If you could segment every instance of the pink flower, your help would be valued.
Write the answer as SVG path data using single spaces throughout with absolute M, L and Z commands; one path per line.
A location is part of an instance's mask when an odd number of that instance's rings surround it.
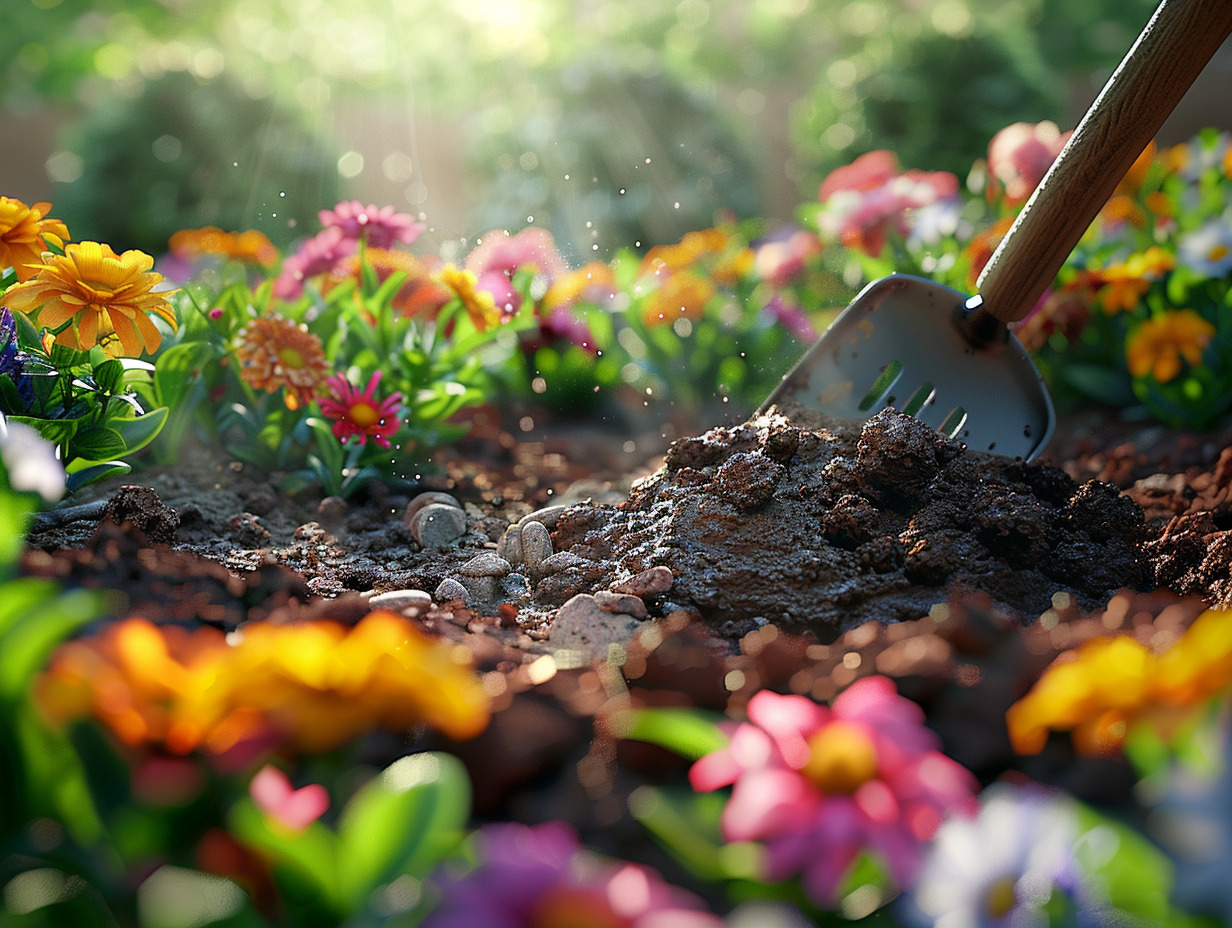
M 653 871 L 640 865 L 601 861 L 583 851 L 573 830 L 561 821 L 532 827 L 515 823 L 485 826 L 478 835 L 479 867 L 460 878 L 443 880 L 444 899 L 425 921 L 425 928 L 549 928 L 567 925 L 586 925 L 602 928 L 721 928 L 722 920 L 702 910 L 701 903 L 690 894 L 667 884 Z
M 273 293 L 278 299 L 289 300 L 297 299 L 302 293 L 304 282 L 311 278 L 332 272 L 346 259 L 356 252 L 356 240 L 346 237 L 342 230 L 336 227 L 329 227 L 302 243 L 296 252 L 285 260 L 280 273 L 273 286 Z
M 874 257 L 883 251 L 890 230 L 905 236 L 912 230 L 910 212 L 938 203 L 956 199 L 958 195 L 958 178 L 950 172 L 900 171 L 896 156 L 886 150 L 868 152 L 851 164 L 835 170 L 821 184 L 819 198 L 827 208 L 821 216 L 822 231 L 849 247 L 857 248 Z
M 542 287 L 544 293 L 552 282 L 566 271 L 565 263 L 548 231 L 540 228 L 528 227 L 513 235 L 504 230 L 493 230 L 482 237 L 482 242 L 467 257 L 465 269 L 476 275 L 479 289 L 489 292 L 504 315 L 513 315 L 521 305 L 522 296 L 512 285 L 513 276 L 520 268 L 531 267 L 543 278 Z
M 1001 129 L 994 137 L 989 145 L 988 160 L 990 174 L 1004 187 L 1006 202 L 1017 205 L 1026 201 L 1043 178 L 1072 133 L 1061 133 L 1057 125 L 1049 120 L 1035 124 L 1020 122 Z
M 969 772 L 937 750 L 938 738 L 924 726 L 922 709 L 897 694 L 891 679 L 874 675 L 855 682 L 827 708 L 800 696 L 760 691 L 747 706 L 749 722 L 735 725 L 728 746 L 702 758 L 689 771 L 693 788 L 704 792 L 733 784 L 732 794 L 722 814 L 721 825 L 726 841 L 763 841 L 767 852 L 767 878 L 778 881 L 801 873 L 810 896 L 821 905 L 833 905 L 840 880 L 862 851 L 879 855 L 900 887 L 910 885 L 920 867 L 925 846 L 951 811 L 970 814 L 975 810 L 976 781 Z
M 370 248 L 389 249 L 396 243 L 412 244 L 427 226 L 408 215 L 396 212 L 393 206 L 377 207 L 373 205 L 364 206 L 359 200 L 339 202 L 332 210 L 322 210 L 317 214 L 323 227 L 339 229 L 346 239 L 357 241 L 362 238 Z
M 755 245 L 754 269 L 759 276 L 774 287 L 785 287 L 804 273 L 809 260 L 821 252 L 823 247 L 816 234 L 800 229 L 786 228 Z
M 323 814 L 329 806 L 329 796 L 324 786 L 314 783 L 295 790 L 284 772 L 267 764 L 253 777 L 249 789 L 253 802 L 269 816 L 290 830 L 301 831 Z
M 361 393 L 343 375 L 335 374 L 325 380 L 331 395 L 319 401 L 322 413 L 334 419 L 332 433 L 345 445 L 353 435 L 361 446 L 370 437 L 382 448 L 391 448 L 390 437 L 398 431 L 402 423 L 398 412 L 403 395 L 397 391 L 379 402 L 374 395 L 381 377 L 381 371 L 377 370 Z

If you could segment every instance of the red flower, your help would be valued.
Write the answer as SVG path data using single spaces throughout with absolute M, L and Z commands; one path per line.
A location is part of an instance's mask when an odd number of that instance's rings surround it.
M 403 397 L 398 391 L 379 401 L 374 396 L 381 377 L 379 369 L 372 376 L 363 392 L 357 390 L 343 375 L 332 375 L 326 382 L 332 395 L 319 401 L 322 413 L 334 419 L 332 432 L 344 445 L 354 435 L 362 446 L 370 436 L 381 448 L 391 448 L 390 438 L 402 425 L 398 410 Z

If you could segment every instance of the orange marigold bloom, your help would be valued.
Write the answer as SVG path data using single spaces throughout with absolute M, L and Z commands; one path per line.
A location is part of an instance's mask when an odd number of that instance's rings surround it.
M 998 220 L 991 226 L 974 235 L 965 250 L 971 266 L 969 285 L 974 289 L 976 281 L 991 258 L 1000 242 L 1008 232 L 1013 223 L 1013 217 L 1005 217 Z
M 643 321 L 648 326 L 669 324 L 682 317 L 694 322 L 702 317 L 708 302 L 715 296 L 716 290 L 714 283 L 707 277 L 689 272 L 681 272 L 670 276 L 660 287 L 648 296 L 643 311 Z
M 19 281 L 26 281 L 35 275 L 41 262 L 41 254 L 48 249 L 47 235 L 54 237 L 58 245 L 68 241 L 70 237 L 66 225 L 60 220 L 45 218 L 52 205 L 47 202 L 39 202 L 29 206 L 17 199 L 0 196 L 0 268 L 13 267 Z
M 475 328 L 481 332 L 501 323 L 502 317 L 491 293 L 478 287 L 478 278 L 473 272 L 459 268 L 450 262 L 440 271 L 438 277 L 441 283 L 460 299 Z
M 330 372 L 330 365 L 325 356 L 321 340 L 302 326 L 276 313 L 253 320 L 238 333 L 236 351 L 240 364 L 240 377 L 255 389 L 271 393 L 285 387 L 285 401 L 288 408 L 297 409 L 307 404 L 319 391 Z
M 1111 265 L 1098 272 L 1098 277 L 1103 286 L 1099 289 L 1098 296 L 1106 313 L 1133 311 L 1152 282 L 1174 268 L 1176 264 L 1175 255 L 1157 246 L 1152 246 L 1144 251 L 1130 256 L 1125 262 Z
M 169 241 L 169 248 L 172 253 L 183 256 L 194 256 L 204 254 L 217 254 L 232 260 L 264 266 L 270 266 L 278 260 L 279 252 L 266 235 L 258 230 L 249 230 L 242 232 L 227 232 L 217 227 L 208 226 L 203 228 L 181 230 L 173 234 Z
M 1168 383 L 1180 374 L 1182 359 L 1192 366 L 1200 364 L 1203 353 L 1216 333 L 1216 327 L 1192 309 L 1183 309 L 1144 321 L 1126 340 L 1126 357 L 1130 373 L 1134 377 L 1150 375 L 1159 383 Z
M 426 260 L 405 251 L 368 247 L 364 254 L 365 260 L 375 272 L 378 280 L 383 282 L 395 272 L 405 272 L 407 278 L 392 298 L 391 304 L 400 314 L 408 318 L 418 315 L 434 317 L 453 295 L 434 279 L 431 265 Z M 331 284 L 349 279 L 361 281 L 362 272 L 359 254 L 342 259 L 331 274 Z
M 48 718 L 57 724 L 93 715 L 124 743 L 132 748 L 155 748 L 183 756 L 197 750 L 218 756 L 243 747 L 263 746 L 315 753 L 331 750 L 378 727 L 401 732 L 425 723 L 458 740 L 475 736 L 487 725 L 490 705 L 465 648 L 430 638 L 398 614 L 377 610 L 352 627 L 329 620 L 290 624 L 252 623 L 230 639 L 217 629 L 158 626 L 138 617 L 109 626 L 100 636 L 61 644 L 34 689 L 38 704 Z
M 62 255 L 48 253 L 33 277 L 12 287 L 4 296 L 9 309 L 22 312 L 55 333 L 55 342 L 84 351 L 98 344 L 111 356 L 137 357 L 143 350 L 154 353 L 163 337 L 149 315 L 161 317 L 174 329 L 176 325 L 175 312 L 165 297 L 172 291 L 151 292 L 164 278 L 153 270 L 153 257 L 133 249 L 118 256 L 108 245 L 92 242 L 67 244 Z
M 610 266 L 601 262 L 595 261 L 578 268 L 566 271 L 557 277 L 549 287 L 544 297 L 544 305 L 550 309 L 563 306 L 571 306 L 584 298 L 593 303 L 612 296 L 616 285 L 615 276 Z
M 731 240 L 731 235 L 721 227 L 687 232 L 677 244 L 657 246 L 651 248 L 643 258 L 643 270 L 664 268 L 668 271 L 678 271 L 688 267 L 705 256 L 720 253 L 727 248 Z
M 1232 678 L 1232 623 L 1226 613 L 1210 611 L 1202 614 L 1172 646 L 1158 655 L 1131 635 L 1095 638 L 1060 656 L 1026 695 L 1007 710 L 1006 721 L 1013 747 L 1020 754 L 1035 754 L 1043 749 L 1050 731 L 1070 731 L 1077 751 L 1088 755 L 1112 753 L 1119 750 L 1134 723 L 1154 724 L 1164 736 L 1193 710 L 1227 689 Z

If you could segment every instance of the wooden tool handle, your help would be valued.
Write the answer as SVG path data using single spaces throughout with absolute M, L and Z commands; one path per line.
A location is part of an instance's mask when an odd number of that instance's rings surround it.
M 1149 23 L 1096 99 L 980 275 L 977 285 L 985 309 L 1003 322 L 1019 321 L 1032 309 L 1119 183 L 1232 29 L 1232 0 L 1163 0 Z

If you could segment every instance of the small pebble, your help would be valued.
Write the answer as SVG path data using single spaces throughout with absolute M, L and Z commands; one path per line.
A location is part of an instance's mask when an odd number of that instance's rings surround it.
M 612 592 L 617 593 L 629 594 L 643 599 L 649 596 L 662 595 L 670 590 L 674 582 L 674 576 L 669 567 L 658 565 L 642 571 L 619 583 L 615 584 L 611 587 Z
M 548 527 L 542 522 L 531 520 L 522 525 L 520 532 L 522 560 L 531 576 L 542 573 L 542 565 L 553 553 L 553 547 Z
M 460 582 L 452 578 L 446 578 L 439 584 L 434 592 L 433 596 L 437 602 L 448 602 L 454 600 L 461 600 L 465 603 L 469 598 L 469 592 Z
M 510 524 L 499 540 L 497 550 L 498 555 L 504 558 L 513 566 L 520 566 L 523 562 L 522 552 L 521 527 L 516 524 Z
M 458 568 L 458 573 L 465 577 L 503 577 L 511 572 L 512 568 L 510 563 L 493 551 L 481 551 Z
M 404 523 L 410 526 L 417 512 L 428 505 L 447 505 L 458 509 L 462 509 L 461 503 L 451 494 L 435 491 L 417 494 L 408 504 L 403 516 Z
M 346 501 L 340 496 L 328 496 L 321 500 L 316 511 L 323 521 L 330 523 L 339 523 L 346 515 L 349 507 Z
M 594 594 L 595 601 L 601 609 L 607 612 L 627 614 L 639 619 L 647 619 L 648 613 L 644 601 L 637 596 L 606 591 L 599 591 Z
M 539 567 L 539 574 L 547 575 L 561 572 L 570 568 L 584 568 L 594 566 L 595 562 L 568 551 L 560 551 L 543 560 Z
M 561 649 L 585 652 L 595 659 L 603 660 L 608 658 L 613 645 L 624 646 L 632 639 L 642 624 L 637 618 L 627 614 L 610 612 L 603 609 L 594 596 L 587 594 L 577 594 L 560 607 L 549 627 L 548 639 L 553 646 Z
M 441 548 L 456 541 L 465 534 L 467 527 L 466 516 L 462 509 L 439 503 L 430 503 L 417 511 L 411 521 L 410 525 L 412 536 L 423 548 L 430 549 Z
M 560 516 L 569 506 L 562 504 L 554 504 L 532 512 L 520 518 L 517 524 L 522 527 L 532 521 L 540 522 L 550 529 L 555 528 Z
M 402 589 L 372 595 L 368 600 L 369 608 L 373 610 L 384 609 L 399 612 L 408 616 L 419 616 L 430 610 L 433 602 L 432 596 L 425 591 L 414 589 Z

